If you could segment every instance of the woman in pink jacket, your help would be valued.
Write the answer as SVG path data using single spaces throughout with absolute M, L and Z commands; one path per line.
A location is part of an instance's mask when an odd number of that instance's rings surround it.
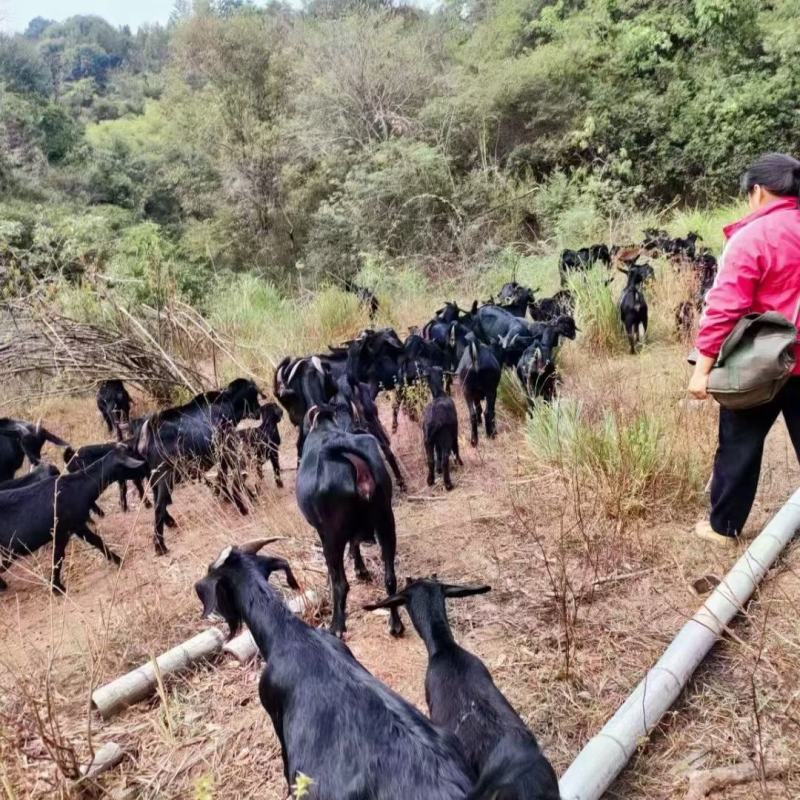
M 800 162 L 786 154 L 768 154 L 759 159 L 744 175 L 742 185 L 748 196 L 751 213 L 743 219 L 725 228 L 726 244 L 718 277 L 708 295 L 696 343 L 700 354 L 688 388 L 690 395 L 698 399 L 707 399 L 708 378 L 724 341 L 741 317 L 750 312 L 778 311 L 797 325 L 800 296 Z M 696 532 L 702 539 L 730 544 L 742 532 L 756 496 L 765 438 L 779 415 L 783 414 L 795 450 L 800 459 L 800 364 L 799 360 L 792 377 L 772 402 L 744 411 L 720 409 L 719 440 L 712 477 L 710 520 L 697 523 Z

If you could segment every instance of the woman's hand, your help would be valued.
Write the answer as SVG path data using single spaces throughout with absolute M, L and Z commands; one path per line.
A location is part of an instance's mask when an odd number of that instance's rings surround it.
M 698 359 L 688 386 L 688 394 L 693 398 L 699 400 L 704 400 L 709 397 L 708 390 L 708 386 L 709 374 L 715 363 L 715 359 L 701 355 Z

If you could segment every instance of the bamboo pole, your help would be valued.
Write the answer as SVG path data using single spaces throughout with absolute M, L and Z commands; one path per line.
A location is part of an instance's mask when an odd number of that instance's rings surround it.
M 81 777 L 74 783 L 76 784 L 93 779 L 121 763 L 127 753 L 121 746 L 114 742 L 108 742 L 95 752 L 91 761 L 86 765 L 81 768 Z
M 166 652 L 155 660 L 155 664 L 151 661 L 97 689 L 92 694 L 92 705 L 107 719 L 131 705 L 149 696 L 155 691 L 158 680 L 156 669 L 163 676 L 184 670 L 196 662 L 207 659 L 220 651 L 224 643 L 225 638 L 222 632 L 215 628 L 210 628 Z
M 582 750 L 560 780 L 561 800 L 599 800 L 641 744 L 682 692 L 692 675 L 733 619 L 744 607 L 765 575 L 800 528 L 800 490 L 797 490 L 748 548 L 693 618 L 685 624 L 663 655 L 601 731 Z

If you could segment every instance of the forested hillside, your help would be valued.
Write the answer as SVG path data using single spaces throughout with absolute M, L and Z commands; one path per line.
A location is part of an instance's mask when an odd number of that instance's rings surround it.
M 24 34 L 0 38 L 0 277 L 5 295 L 28 290 L 34 280 L 62 275 L 76 286 L 103 280 L 131 302 L 152 300 L 166 290 L 203 307 L 214 286 L 234 272 L 251 271 L 288 292 L 400 265 L 452 273 L 509 251 L 529 250 L 542 240 L 576 247 L 628 212 L 729 199 L 744 165 L 763 150 L 793 150 L 800 136 L 799 0 L 558 0 L 448 1 L 432 12 L 379 0 L 316 0 L 300 11 L 274 2 L 263 8 L 240 0 L 182 0 L 166 28 L 116 29 L 97 17 L 31 21 Z

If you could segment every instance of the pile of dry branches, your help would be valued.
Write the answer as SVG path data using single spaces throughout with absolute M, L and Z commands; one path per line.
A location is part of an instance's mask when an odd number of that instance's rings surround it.
M 127 312 L 120 308 L 101 326 L 77 321 L 53 312 L 38 304 L 28 304 L 3 311 L 0 329 L 0 386 L 24 379 L 27 388 L 32 388 L 44 376 L 67 382 L 74 389 L 88 389 L 104 380 L 116 378 L 132 384 L 159 401 L 170 400 L 176 388 L 184 387 L 194 394 L 204 388 L 203 378 L 196 370 L 180 362 L 166 351 L 148 329 Z

